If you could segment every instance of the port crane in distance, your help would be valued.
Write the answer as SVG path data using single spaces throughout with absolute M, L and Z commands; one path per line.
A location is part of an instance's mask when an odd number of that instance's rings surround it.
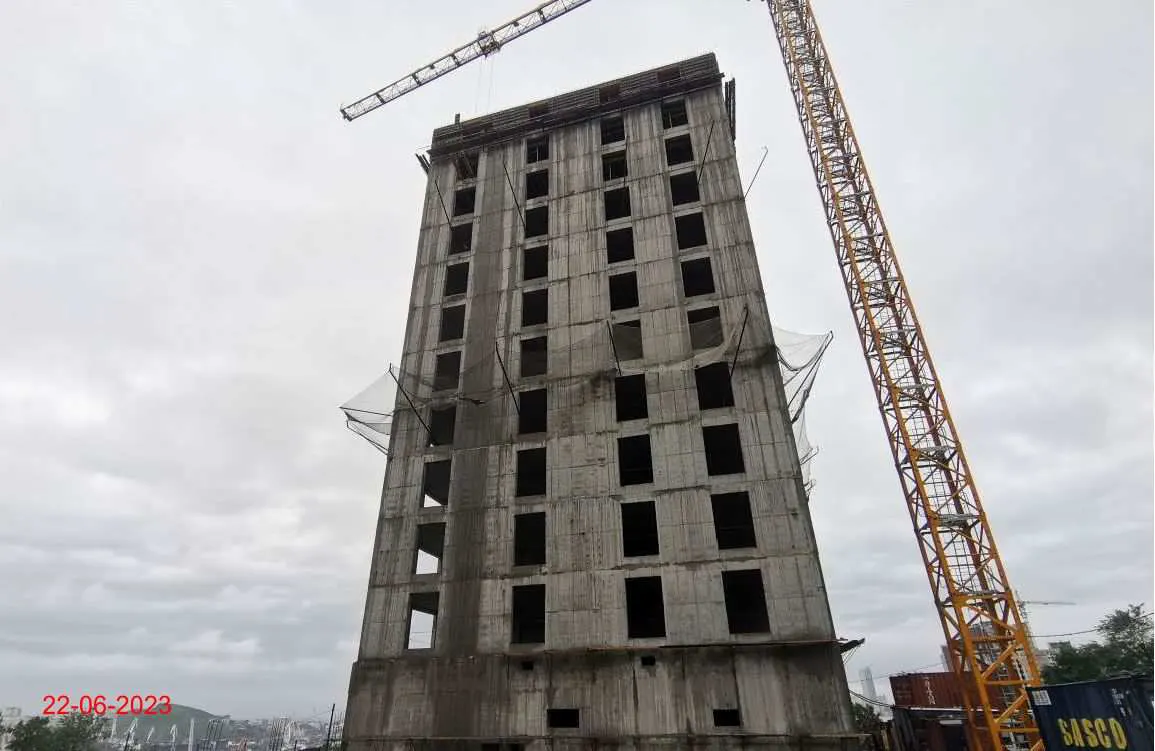
M 1042 743 L 1027 700 L 1026 688 L 1040 681 L 1036 658 L 920 325 L 824 43 L 808 0 L 762 0 L 768 7 L 846 291 L 891 451 L 947 644 L 952 671 L 961 681 L 970 747 L 987 751 L 1041 751 Z M 494 54 L 510 42 L 586 4 L 592 0 L 555 0 L 542 4 L 344 108 L 341 115 L 350 122 L 473 61 Z

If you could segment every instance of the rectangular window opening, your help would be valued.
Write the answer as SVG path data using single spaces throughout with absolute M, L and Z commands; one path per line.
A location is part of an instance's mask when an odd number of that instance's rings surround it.
M 702 430 L 706 456 L 707 472 L 710 476 L 745 473 L 738 425 L 734 423 L 722 425 L 703 426 Z
M 546 432 L 547 428 L 547 393 L 545 388 L 526 391 L 518 393 L 519 421 L 519 434 L 526 434 Z
M 599 103 L 606 104 L 617 100 L 621 97 L 620 85 L 616 84 L 612 84 L 601 87 L 599 90 Z
M 675 100 L 662 103 L 661 108 L 663 127 L 665 129 L 687 125 L 688 121 L 686 105 L 685 100 Z
M 439 602 L 439 592 L 421 592 L 410 594 L 409 603 L 407 643 L 407 649 L 429 649 L 433 648 Z
M 549 114 L 551 110 L 551 105 L 547 102 L 534 105 L 527 108 L 527 114 L 530 119 L 535 119 Z
M 657 79 L 659 83 L 666 83 L 676 81 L 681 79 L 681 72 L 680 67 L 675 65 L 657 71 Z
M 547 205 L 538 207 L 526 209 L 524 213 L 524 219 L 525 223 L 524 232 L 526 238 L 548 235 L 549 229 L 549 210 Z
M 628 176 L 628 167 L 626 159 L 626 153 L 625 150 L 602 155 L 603 180 L 607 181 L 611 180 L 624 178 Z
M 451 446 L 454 440 L 456 416 L 456 404 L 451 404 L 444 407 L 435 407 L 430 410 L 429 431 L 429 446 Z
M 748 492 L 743 491 L 710 495 L 716 540 L 720 550 L 756 547 L 756 536 Z
M 445 522 L 418 524 L 416 538 L 414 568 L 412 573 L 420 575 L 438 573 L 441 569 L 444 552 L 445 530 Z
M 476 190 L 475 186 L 456 190 L 454 196 L 454 207 L 453 214 L 455 217 L 474 213 L 475 208 Z
M 537 171 L 527 173 L 525 177 L 525 196 L 526 200 L 530 200 L 547 196 L 549 191 L 549 169 L 544 169 Z
M 548 288 L 522 292 L 522 327 L 526 327 L 548 323 Z
M 610 264 L 622 262 L 634 259 L 635 255 L 633 231 L 632 226 L 619 229 L 611 230 L 606 232 L 607 255 L 607 262 Z
M 443 295 L 447 297 L 453 295 L 466 293 L 468 288 L 469 268 L 469 262 L 447 265 L 446 274 L 443 290 Z
M 722 573 L 723 589 L 729 632 L 733 634 L 754 633 L 762 633 L 770 631 L 761 572 L 758 568 L 748 570 L 726 571 Z
M 521 340 L 520 374 L 522 378 L 546 375 L 548 368 L 547 338 L 544 336 L 527 339 Z
M 651 577 L 637 577 L 625 579 L 628 638 L 661 638 L 666 634 L 661 576 Z
M 517 451 L 516 468 L 516 481 L 515 496 L 520 497 L 547 494 L 546 448 L 525 449 Z
M 627 272 L 609 276 L 609 292 L 610 310 L 619 310 L 638 307 L 639 299 L 636 272 Z
M 635 557 L 659 554 L 659 536 L 655 501 L 625 503 L 621 504 L 622 538 L 623 557 Z
M 714 293 L 716 289 L 712 272 L 712 264 L 710 258 L 700 258 L 681 262 L 681 266 L 683 286 L 683 290 L 686 297 L 691 297 Z
M 511 625 L 511 644 L 539 644 L 545 641 L 545 623 L 546 615 L 545 584 L 514 586 L 512 590 Z
M 550 728 L 576 728 L 580 727 L 580 711 L 576 708 L 549 708 L 547 711 L 547 726 Z
M 465 305 L 456 305 L 442 308 L 439 329 L 439 343 L 463 338 L 464 333 L 465 317 Z
M 463 154 L 457 156 L 454 162 L 457 181 L 473 180 L 478 176 L 479 159 L 479 152 Z
M 686 311 L 692 349 L 697 350 L 720 346 L 723 342 L 722 327 L 719 307 L 710 307 Z
M 544 565 L 546 561 L 546 512 L 528 513 L 514 515 L 514 556 L 513 565 L 517 566 L 526 565 Z
M 691 162 L 694 160 L 694 156 L 691 138 L 689 134 L 686 134 L 670 138 L 665 140 L 665 148 L 667 163 L 670 166 Z
M 675 217 L 675 227 L 678 249 L 684 249 L 702 246 L 707 244 L 707 238 L 703 214 L 700 212 Z
M 534 138 L 527 139 L 526 146 L 526 161 L 531 164 L 549 159 L 549 138 L 547 135 Z
M 451 459 L 446 459 L 425 463 L 424 468 L 422 487 L 423 498 L 422 507 L 447 507 L 450 488 L 451 466 Z
M 648 434 L 635 436 L 623 437 L 618 438 L 619 475 L 619 484 L 625 486 L 649 483 L 653 482 L 653 471 L 650 438 Z
M 676 206 L 700 201 L 700 195 L 698 179 L 695 171 L 691 171 L 669 176 L 672 204 Z
M 704 410 L 728 407 L 734 406 L 734 398 L 730 371 L 727 362 L 718 362 L 695 368 L 694 372 L 699 410 Z
M 644 352 L 640 320 L 616 322 L 611 327 L 614 351 L 619 360 L 624 361 L 644 358 Z
M 459 383 L 461 356 L 461 351 L 453 351 L 440 354 L 436 356 L 433 383 L 433 390 L 451 390 L 456 389 Z
M 604 193 L 604 212 L 606 221 L 611 221 L 617 219 L 628 217 L 631 215 L 631 207 L 629 187 L 616 188 L 618 189 L 608 190 Z
M 636 375 L 620 376 L 615 379 L 615 404 L 617 421 L 622 422 L 648 418 L 647 391 L 644 373 Z
M 472 248 L 473 227 L 472 223 L 451 226 L 450 231 L 450 239 L 449 254 L 457 254 L 470 252 Z
M 622 117 L 618 116 L 604 119 L 600 121 L 601 145 L 607 145 L 623 141 L 625 140 L 624 121 Z
M 740 727 L 741 725 L 739 709 L 734 708 L 732 709 L 713 709 L 713 718 L 715 727 Z
M 527 247 L 523 251 L 522 275 L 523 281 L 527 281 L 548 276 L 548 246 Z

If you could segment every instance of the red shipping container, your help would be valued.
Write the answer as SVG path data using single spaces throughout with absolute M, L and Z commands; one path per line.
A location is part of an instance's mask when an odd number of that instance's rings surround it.
M 955 675 L 950 672 L 935 672 L 931 673 L 914 673 L 891 676 L 890 683 L 895 705 L 903 707 L 947 708 L 961 708 L 963 704 L 961 689 Z

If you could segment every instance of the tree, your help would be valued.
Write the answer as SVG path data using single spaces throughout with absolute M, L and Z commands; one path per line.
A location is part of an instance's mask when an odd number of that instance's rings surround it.
M 9 745 L 9 751 L 54 751 L 53 737 L 54 734 L 47 717 L 35 717 L 19 722 L 12 730 Z
M 22 721 L 12 729 L 9 751 L 91 751 L 97 748 L 96 743 L 103 733 L 104 720 L 97 716 L 74 713 L 67 716 L 60 722 L 53 724 L 45 717 L 37 717 Z
M 874 707 L 856 702 L 851 702 L 852 716 L 856 730 L 861 733 L 872 733 L 878 731 L 882 726 L 882 720 Z
M 1155 651 L 1152 621 L 1142 613 L 1142 605 L 1130 605 L 1126 608 L 1116 610 L 1101 619 L 1096 629 L 1102 640 L 1076 646 L 1068 642 L 1055 643 L 1051 664 L 1044 669 L 1045 683 L 1062 683 L 1110 678 L 1128 675 L 1151 674 Z

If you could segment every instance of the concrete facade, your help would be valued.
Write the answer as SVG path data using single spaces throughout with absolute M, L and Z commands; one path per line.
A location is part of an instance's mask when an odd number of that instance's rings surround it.
M 841 748 L 853 743 L 847 687 L 813 535 L 734 152 L 731 102 L 712 54 L 435 131 L 390 447 L 358 658 L 352 672 L 344 735 L 350 751 L 419 748 L 475 749 L 618 746 L 623 748 L 773 746 Z M 544 338 L 544 356 L 522 342 Z

